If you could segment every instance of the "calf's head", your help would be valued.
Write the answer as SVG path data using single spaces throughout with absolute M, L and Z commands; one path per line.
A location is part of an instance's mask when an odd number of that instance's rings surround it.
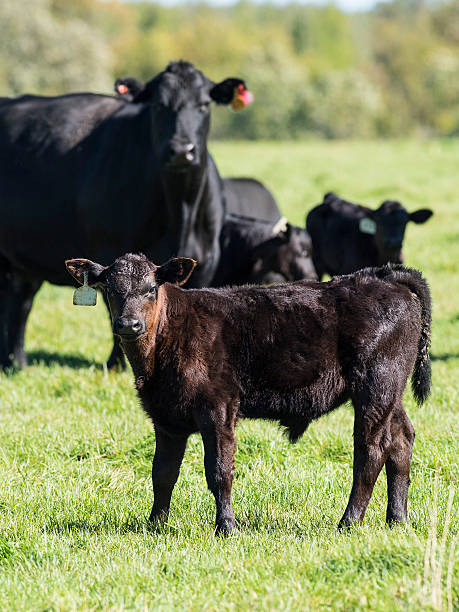
M 433 213 L 430 209 L 422 209 L 409 213 L 398 201 L 388 201 L 383 202 L 379 208 L 373 211 L 367 208 L 367 217 L 370 223 L 366 225 L 361 222 L 360 227 L 363 232 L 374 234 L 375 241 L 378 251 L 380 265 L 390 262 L 395 263 L 403 263 L 402 247 L 406 226 L 409 221 L 419 224 L 425 223 L 431 217 Z
M 182 285 L 187 281 L 197 263 L 193 260 L 188 258 L 175 258 L 160 266 L 155 266 L 145 255 L 127 254 L 117 259 L 111 266 L 105 266 L 82 258 L 65 261 L 68 272 L 81 284 L 83 284 L 86 272 L 88 285 L 102 290 L 106 295 L 109 305 L 113 326 L 113 332 L 119 336 L 123 342 L 133 342 L 149 330 L 155 315 L 155 306 L 157 301 L 159 287 L 166 282 Z
M 259 282 L 271 282 L 271 279 L 278 279 L 282 278 L 287 281 L 294 281 L 304 279 L 316 279 L 317 277 L 311 258 L 312 244 L 309 234 L 302 228 L 287 223 L 286 229 L 280 232 L 274 237 L 264 242 L 255 249 L 252 255 L 253 266 L 250 280 L 255 280 Z
M 167 164 L 170 169 L 183 170 L 190 166 L 199 164 L 205 151 L 210 123 L 210 102 L 227 105 L 232 104 L 233 108 L 240 108 L 252 101 L 251 95 L 248 91 L 243 80 L 236 78 L 229 78 L 219 83 L 214 83 L 187 61 L 178 61 L 169 63 L 166 69 L 146 84 L 142 92 L 136 97 L 135 102 L 142 102 L 150 104 L 152 108 L 152 135 L 155 146 L 162 163 Z

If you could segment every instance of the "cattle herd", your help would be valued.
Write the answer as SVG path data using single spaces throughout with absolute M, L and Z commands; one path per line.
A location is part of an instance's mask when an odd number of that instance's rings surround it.
M 430 293 L 419 271 L 403 267 L 402 245 L 407 222 L 424 223 L 433 213 L 425 208 L 410 213 L 397 201 L 387 200 L 376 210 L 346 201 L 331 192 L 307 214 L 305 227 L 292 226 L 283 216 L 267 187 L 252 178 L 222 178 L 207 147 L 211 101 L 241 109 L 253 99 L 243 80 L 230 77 L 216 84 L 187 61 L 172 62 L 147 84 L 130 77 L 115 81 L 116 97 L 86 93 L 49 97 L 0 98 L 0 369 L 25 366 L 24 331 L 35 295 L 44 280 L 59 285 L 78 284 L 100 289 L 111 316 L 114 342 L 107 366 L 122 367 L 127 356 L 143 407 L 154 423 L 156 439 L 153 473 L 154 502 L 151 520 L 166 517 L 189 435 L 199 431 L 204 443 L 206 480 L 216 502 L 216 531 L 226 535 L 236 528 L 230 497 L 234 472 L 235 426 L 239 418 L 264 418 L 280 422 L 293 442 L 303 434 L 311 421 L 351 400 L 355 411 L 353 483 L 349 502 L 339 525 L 346 527 L 362 520 L 381 469 L 386 466 L 388 492 L 387 523 L 406 521 L 408 487 L 414 431 L 401 402 L 410 374 L 415 400 L 422 404 L 430 391 Z M 325 273 L 333 280 L 320 282 Z

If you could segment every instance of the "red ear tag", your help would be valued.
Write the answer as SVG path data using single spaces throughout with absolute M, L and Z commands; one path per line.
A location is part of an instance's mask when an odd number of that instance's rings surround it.
M 234 110 L 241 110 L 246 106 L 252 103 L 254 98 L 252 93 L 248 90 L 241 84 L 240 84 L 234 89 L 233 98 L 231 102 L 231 105 Z
M 123 84 L 119 84 L 117 87 L 118 93 L 123 94 L 130 92 L 127 86 Z

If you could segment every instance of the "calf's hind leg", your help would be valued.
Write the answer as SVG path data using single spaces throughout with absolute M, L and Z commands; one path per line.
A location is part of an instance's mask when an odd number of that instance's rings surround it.
M 173 489 L 178 478 L 180 468 L 186 447 L 188 436 L 173 437 L 166 434 L 155 427 L 156 445 L 152 469 L 152 476 L 154 496 L 154 502 L 150 517 L 151 521 L 166 519 L 168 513 Z
M 347 527 L 362 521 L 369 503 L 376 480 L 388 456 L 390 445 L 390 422 L 391 410 L 373 409 L 369 407 L 355 406 L 354 443 L 353 483 L 349 501 L 344 514 L 339 524 L 339 528 Z
M 392 442 L 386 464 L 386 470 L 388 493 L 388 502 L 386 518 L 386 522 L 390 525 L 406 521 L 407 517 L 407 506 L 408 490 L 410 482 L 410 470 L 413 444 L 415 435 L 413 427 L 400 402 L 400 406 L 395 409 L 391 421 L 390 426 Z

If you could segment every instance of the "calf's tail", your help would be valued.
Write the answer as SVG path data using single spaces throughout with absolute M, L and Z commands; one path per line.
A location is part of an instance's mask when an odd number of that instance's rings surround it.
M 421 308 L 421 328 L 417 355 L 411 379 L 412 388 L 415 399 L 419 406 L 429 397 L 431 385 L 431 367 L 429 351 L 430 346 L 431 324 L 431 300 L 430 291 L 427 282 L 417 270 L 399 265 L 395 266 L 387 266 L 382 269 L 392 279 L 398 284 L 406 286 L 410 291 L 416 295 L 419 300 Z

